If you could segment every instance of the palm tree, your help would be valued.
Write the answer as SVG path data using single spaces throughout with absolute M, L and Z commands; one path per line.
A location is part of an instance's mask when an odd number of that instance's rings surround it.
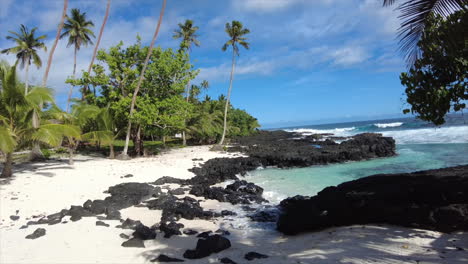
M 48 76 L 52 62 L 54 53 L 58 42 L 60 38 L 60 34 L 62 30 L 66 16 L 66 13 L 68 5 L 68 0 L 64 0 L 64 6 L 63 8 L 61 20 L 58 26 L 57 31 L 56 37 L 53 45 L 50 51 L 47 64 L 46 70 L 45 70 L 42 82 L 42 86 L 46 88 Z
M 33 28 L 30 32 L 27 27 L 21 24 L 20 29 L 20 33 L 9 31 L 12 36 L 7 36 L 6 39 L 11 40 L 15 42 L 17 46 L 10 48 L 2 50 L 1 53 L 15 53 L 17 58 L 16 65 L 19 61 L 21 69 L 25 68 L 25 94 L 29 93 L 28 92 L 29 84 L 28 75 L 29 71 L 29 67 L 33 62 L 38 69 L 42 66 L 42 62 L 40 58 L 37 53 L 37 49 L 42 49 L 47 52 L 47 49 L 45 45 L 41 40 L 46 38 L 46 35 L 42 35 L 36 38 L 34 34 L 38 27 Z
M 59 24 L 57 30 L 56 36 L 48 57 L 46 69 L 45 69 L 42 81 L 42 87 L 46 87 L 49 73 L 51 65 L 53 60 L 53 56 L 57 45 L 60 38 L 60 34 L 62 30 L 66 16 L 66 13 L 68 5 L 68 0 L 64 0 L 64 4 L 61 19 Z M 45 158 L 41 151 L 39 144 L 34 144 L 30 154 L 30 160 L 40 160 Z M 39 124 L 39 116 L 35 114 L 32 121 L 35 128 L 38 128 Z M 42 108 L 42 105 L 39 106 Z
M 77 52 L 79 51 L 82 45 L 86 46 L 89 44 L 93 44 L 91 37 L 95 37 L 94 33 L 90 28 L 95 26 L 92 21 L 86 19 L 86 13 L 81 13 L 79 9 L 75 8 L 71 10 L 71 17 L 67 15 L 67 20 L 64 25 L 64 29 L 65 31 L 61 34 L 60 38 L 68 37 L 68 42 L 67 47 L 74 46 L 74 57 L 73 78 L 75 77 L 76 71 Z M 69 112 L 69 107 L 73 89 L 73 86 L 71 86 L 69 91 L 66 111 Z
M 153 50 L 154 44 L 158 35 L 162 21 L 167 0 L 163 0 L 162 9 L 161 9 L 158 21 L 155 32 L 149 47 L 148 53 L 143 66 L 142 70 L 140 74 L 139 79 L 132 98 L 130 109 L 130 113 L 127 128 L 126 138 L 123 152 L 119 156 L 120 159 L 128 159 L 128 147 L 130 138 L 131 128 L 131 121 L 138 93 L 142 83 L 147 66 Z
M 180 51 L 186 50 L 190 60 L 190 53 L 192 44 L 198 47 L 200 46 L 200 42 L 198 41 L 196 32 L 200 28 L 197 26 L 193 26 L 193 21 L 188 19 L 187 19 L 184 24 L 178 23 L 179 29 L 174 31 L 173 39 L 182 39 L 180 46 Z M 188 103 L 190 94 L 190 81 L 188 81 L 186 89 L 186 99 Z M 186 145 L 186 138 L 185 131 L 182 131 L 183 145 Z
M 103 33 L 108 17 L 109 13 L 111 0 L 108 0 L 107 2 L 105 14 L 100 30 L 95 47 L 94 49 L 92 58 L 90 64 L 88 68 L 88 75 L 90 75 L 97 53 L 99 46 Z M 85 85 L 83 89 L 82 96 L 82 100 L 84 100 L 85 95 L 87 91 L 87 85 Z
M 33 112 L 40 111 L 39 106 L 45 103 L 49 103 L 53 102 L 53 96 L 51 90 L 43 87 L 35 87 L 25 96 L 24 91 L 25 87 L 17 80 L 15 67 L 10 67 L 3 62 L 0 68 L 0 81 L 2 84 L 2 90 L 0 90 L 0 150 L 6 155 L 4 166 L 0 177 L 4 178 L 12 176 L 12 163 L 13 151 L 21 147 L 25 147 L 33 143 L 43 143 L 54 146 L 58 146 L 61 142 L 61 138 L 65 135 L 78 132 L 69 127 L 51 124 L 38 125 L 37 128 L 32 126 Z
M 251 31 L 248 29 L 243 27 L 242 23 L 238 21 L 232 21 L 232 24 L 226 23 L 225 31 L 230 38 L 223 46 L 221 50 L 226 51 L 231 45 L 232 49 L 232 67 L 230 77 L 230 83 L 228 91 L 227 98 L 225 105 L 224 116 L 224 123 L 222 136 L 219 145 L 223 145 L 227 129 L 227 114 L 231 93 L 234 73 L 236 60 L 236 56 L 239 56 L 239 44 L 246 49 L 249 49 L 249 44 L 250 43 L 246 42 L 247 38 L 243 37 Z
M 400 46 L 400 50 L 404 53 L 407 62 L 409 66 L 413 66 L 415 61 L 421 56 L 420 51 L 417 45 L 423 33 L 426 22 L 432 14 L 439 14 L 443 16 L 447 16 L 457 10 L 467 9 L 468 5 L 468 0 L 406 0 L 397 7 L 397 8 L 401 13 L 400 17 L 402 20 L 398 35 Z M 399 0 L 383 0 L 383 5 L 386 6 L 394 5 Z

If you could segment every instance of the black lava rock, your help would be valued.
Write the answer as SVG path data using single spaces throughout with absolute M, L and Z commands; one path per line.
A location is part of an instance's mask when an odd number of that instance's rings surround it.
M 184 262 L 184 260 L 170 257 L 166 255 L 162 254 L 160 255 L 156 258 L 151 260 L 151 262 Z
M 159 229 L 165 234 L 164 236 L 165 238 L 169 238 L 174 235 L 180 235 L 182 234 L 180 230 L 180 229 L 184 227 L 184 225 L 173 221 L 172 221 L 167 224 L 166 222 L 160 224 Z
M 16 215 L 11 215 L 10 218 L 11 220 L 16 221 L 21 217 Z
M 220 259 L 220 263 L 227 264 L 238 264 L 229 258 L 225 257 Z
M 209 237 L 205 239 L 199 239 L 195 250 L 188 250 L 183 254 L 184 258 L 191 259 L 198 259 L 206 257 L 214 253 L 218 253 L 232 246 L 230 242 L 227 238 L 216 234 Z
M 415 228 L 434 230 L 444 232 L 450 232 L 458 230 L 468 230 L 468 166 L 460 166 L 444 169 L 423 171 L 412 173 L 375 175 L 343 183 L 335 187 L 326 188 L 313 197 L 295 197 L 284 200 L 280 203 L 282 212 L 277 223 L 277 229 L 285 234 L 292 235 L 302 232 L 319 230 L 330 227 L 374 223 L 383 223 Z
M 197 235 L 198 238 L 208 238 L 210 235 L 211 233 L 212 235 L 212 231 L 206 231 L 204 232 L 203 232 Z
M 191 229 L 185 229 L 184 231 L 183 229 L 183 234 L 188 235 L 193 235 L 198 234 L 198 231 Z
M 176 189 L 167 191 L 171 194 L 174 195 L 184 195 L 186 190 L 188 189 L 184 188 L 178 188 Z
M 141 224 L 141 222 L 137 220 L 138 221 L 133 220 L 129 218 L 126 219 L 126 220 L 121 223 L 122 224 L 115 227 L 125 229 L 131 229 L 135 230 L 137 225 Z
M 156 185 L 173 184 L 185 185 L 186 184 L 186 180 L 176 178 L 168 176 L 165 176 L 158 179 L 154 182 L 152 184 Z
M 96 226 L 100 226 L 109 227 L 110 225 L 105 223 L 105 222 L 100 221 L 96 221 Z
M 138 238 L 142 240 L 146 240 L 155 239 L 156 237 L 156 231 L 140 223 L 135 227 L 135 231 L 133 234 L 134 238 Z
M 251 261 L 255 259 L 259 259 L 268 258 L 268 256 L 266 255 L 255 252 L 247 252 L 249 253 L 245 254 L 244 258 L 249 261 Z
M 46 234 L 46 230 L 43 228 L 38 228 L 31 234 L 26 236 L 25 238 L 28 239 L 36 239 L 45 235 Z
M 138 238 L 132 238 L 126 241 L 121 244 L 122 247 L 132 247 L 141 248 L 145 248 L 144 241 Z

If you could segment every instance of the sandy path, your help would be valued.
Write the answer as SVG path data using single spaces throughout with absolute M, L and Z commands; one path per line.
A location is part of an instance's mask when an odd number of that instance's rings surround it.
M 216 157 L 227 157 L 232 155 L 210 152 L 208 146 L 177 149 L 153 158 L 144 158 L 127 161 L 108 160 L 101 158 L 80 157 L 74 166 L 70 167 L 66 162 L 50 162 L 43 164 L 23 165 L 9 184 L 0 185 L 0 263 L 145 263 L 156 257 L 161 253 L 180 258 L 186 249 L 193 249 L 196 244 L 196 238 L 192 236 L 176 236 L 166 240 L 160 232 L 155 240 L 145 241 L 146 248 L 122 248 L 121 243 L 126 240 L 119 237 L 121 233 L 130 235 L 133 230 L 124 230 L 114 227 L 120 222 L 105 220 L 111 227 L 95 226 L 96 217 L 86 217 L 79 221 L 65 224 L 31 226 L 25 229 L 18 229 L 33 215 L 47 215 L 56 212 L 73 204 L 80 205 L 87 199 L 102 199 L 107 195 L 102 192 L 110 186 L 124 182 L 149 182 L 163 176 L 170 176 L 187 179 L 194 175 L 186 170 L 199 163 L 194 158 L 207 160 Z M 319 232 L 291 237 L 285 237 L 274 231 L 250 226 L 247 219 L 227 218 L 212 221 L 198 220 L 180 220 L 188 228 L 194 228 L 200 231 L 215 230 L 221 227 L 230 232 L 231 248 L 192 263 L 219 263 L 218 258 L 228 257 L 239 263 L 248 263 L 243 257 L 246 252 L 253 251 L 269 255 L 268 259 L 255 260 L 251 263 L 419 263 L 468 263 L 468 237 L 467 233 L 449 234 L 396 227 L 360 226 L 334 228 Z M 123 218 L 128 217 L 141 220 L 145 224 L 149 226 L 159 221 L 161 211 L 132 207 L 121 211 Z M 209 200 L 201 204 L 207 209 L 221 209 L 237 210 L 234 206 Z M 33 240 L 23 238 L 34 231 L 36 227 L 44 227 L 47 231 L 46 236 Z M 17 209 L 20 220 L 12 221 L 9 217 L 16 214 Z M 132 178 L 120 178 L 127 174 L 134 174 Z

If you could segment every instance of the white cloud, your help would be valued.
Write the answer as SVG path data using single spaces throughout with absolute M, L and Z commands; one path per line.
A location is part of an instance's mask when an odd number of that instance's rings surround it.
M 350 46 L 348 47 L 344 47 L 330 53 L 330 57 L 333 59 L 333 63 L 336 65 L 343 66 L 349 66 L 353 65 L 358 64 L 365 61 L 370 57 L 368 53 L 361 47 Z

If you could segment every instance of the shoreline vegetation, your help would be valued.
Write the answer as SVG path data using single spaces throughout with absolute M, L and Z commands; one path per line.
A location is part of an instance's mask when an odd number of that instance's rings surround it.
M 0 263 L 136 263 L 159 262 L 222 263 L 356 263 L 467 263 L 468 257 L 468 165 L 407 173 L 373 175 L 327 187 L 314 196 L 292 196 L 275 205 L 264 198 L 263 188 L 242 178 L 250 171 L 263 167 L 292 168 L 385 158 L 397 155 L 395 139 L 376 133 L 363 133 L 347 137 L 312 133 L 308 135 L 283 131 L 263 131 L 256 117 L 230 103 L 240 48 L 250 49 L 252 33 L 241 21 L 233 20 L 225 24 L 226 41 L 219 44 L 220 51 L 232 51 L 229 86 L 216 100 L 208 96 L 209 82 L 198 78 L 202 68 L 196 68 L 192 55 L 202 43 L 198 39 L 198 26 L 190 19 L 178 24 L 173 37 L 181 42 L 176 49 L 155 46 L 166 8 L 167 0 L 163 0 L 151 44 L 146 46 L 138 34 L 134 43 L 119 42 L 107 47 L 99 46 L 109 15 L 112 0 L 107 0 L 104 17 L 87 71 L 77 72 L 77 55 L 82 47 L 95 44 L 94 24 L 81 9 L 68 9 L 68 0 L 64 0 L 56 37 L 50 49 L 41 85 L 30 83 L 29 66 L 43 67 L 37 51 L 49 49 L 44 44 L 47 35 L 36 36 L 39 28 L 20 25 L 18 32 L 8 31 L 7 39 L 12 46 L 0 52 L 17 56 L 15 64 L 0 60 L 0 217 Z M 398 4 L 397 8 L 401 13 L 400 46 L 410 68 L 399 77 L 406 90 L 408 109 L 403 110 L 437 126 L 444 124 L 448 113 L 466 109 L 467 91 L 468 55 L 466 33 L 468 14 L 465 1 L 405 0 Z M 65 110 L 55 103 L 54 90 L 46 85 L 56 46 L 64 38 L 73 50 L 73 66 L 66 82 L 68 94 Z M 378 128 L 397 127 L 404 123 L 377 124 Z M 384 0 L 383 6 L 393 5 L 398 1 Z M 24 82 L 17 76 L 24 69 Z

